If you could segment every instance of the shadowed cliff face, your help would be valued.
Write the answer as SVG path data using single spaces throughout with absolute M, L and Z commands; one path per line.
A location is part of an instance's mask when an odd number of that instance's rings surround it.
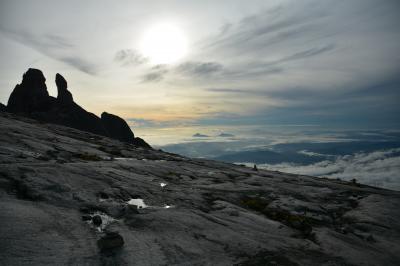
M 62 126 L 45 124 L 24 117 L 2 112 L 0 116 L 0 250 L 0 265 L 233 265 L 303 265 L 307 266 L 336 265 L 397 265 L 400 260 L 400 192 L 376 188 L 354 183 L 250 168 L 216 161 L 186 158 L 178 155 L 135 146 L 128 143 Z
M 73 101 L 73 97 L 71 93 L 68 89 L 67 82 L 63 76 L 57 73 L 55 80 L 57 86 L 58 94 L 57 98 L 49 96 L 45 82 L 46 80 L 41 70 L 30 68 L 23 76 L 22 82 L 16 86 L 10 96 L 6 110 L 12 113 L 16 113 L 25 115 L 42 121 L 59 124 L 101 135 L 106 136 L 125 142 L 131 143 L 138 146 L 149 148 L 151 147 L 143 140 L 139 138 L 135 138 L 133 133 L 125 121 L 120 117 L 106 113 L 101 119 L 92 113 L 88 112 Z

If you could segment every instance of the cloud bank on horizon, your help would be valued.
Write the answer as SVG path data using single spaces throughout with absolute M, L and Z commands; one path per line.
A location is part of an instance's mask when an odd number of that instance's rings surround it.
M 306 165 L 300 165 L 288 162 L 274 165 L 268 164 L 262 164 L 258 165 L 259 168 L 297 174 L 312 176 L 332 178 L 336 179 L 336 178 L 349 181 L 353 179 L 360 183 L 394 190 L 400 190 L 400 155 L 399 157 L 400 149 L 389 149 L 387 150 L 380 150 L 368 153 L 357 153 L 353 155 L 349 155 L 339 156 L 333 160 L 326 160 L 312 164 Z
M 0 2 L 0 52 L 2 56 L 0 76 L 0 101 L 5 103 L 10 92 L 28 66 L 42 69 L 50 80 L 57 71 L 63 73 L 71 83 L 71 89 L 78 101 L 93 112 L 108 109 L 126 118 L 133 118 L 156 126 L 159 122 L 184 123 L 204 125 L 234 125 L 287 123 L 381 127 L 398 127 L 400 91 L 400 31 L 400 2 L 393 0 L 382 1 L 374 0 L 330 1 L 305 0 L 265 1 L 127 1 L 120 1 L 118 5 L 111 1 L 26 1 L 15 0 Z M 139 45 L 141 36 L 155 23 L 174 23 L 184 32 L 189 43 L 187 55 L 178 62 L 158 65 L 141 53 Z
M 252 168 L 255 163 L 259 168 L 297 174 L 347 180 L 356 179 L 359 183 L 391 189 L 400 190 L 400 131 L 323 131 L 311 130 L 306 128 L 301 130 L 286 128 L 281 135 L 274 132 L 265 132 L 257 135 L 264 137 L 251 136 L 250 131 L 245 135 L 238 135 L 225 139 L 220 137 L 221 135 L 211 135 L 206 138 L 199 138 L 195 136 L 179 143 L 160 146 L 163 150 L 192 157 L 206 158 L 240 164 L 244 164 Z

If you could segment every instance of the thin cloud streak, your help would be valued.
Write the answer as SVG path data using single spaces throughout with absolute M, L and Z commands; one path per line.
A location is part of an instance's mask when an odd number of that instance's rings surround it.
M 63 37 L 57 35 L 51 34 L 47 34 L 43 36 L 36 36 L 27 32 L 23 31 L 11 30 L 5 29 L 0 27 L 0 32 L 6 37 L 21 44 L 29 47 L 35 50 L 44 55 L 67 64 L 87 74 L 92 75 L 96 75 L 97 69 L 93 64 L 86 60 L 82 58 L 76 56 L 77 53 L 73 44 Z

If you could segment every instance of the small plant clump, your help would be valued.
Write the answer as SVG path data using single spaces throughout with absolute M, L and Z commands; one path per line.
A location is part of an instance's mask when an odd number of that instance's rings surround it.
M 306 216 L 298 214 L 294 214 L 288 211 L 278 208 L 272 208 L 268 207 L 270 201 L 264 198 L 260 197 L 246 197 L 240 201 L 244 206 L 255 211 L 259 212 L 263 214 L 270 219 L 280 222 L 292 228 L 299 230 L 306 237 L 311 236 L 312 230 L 312 220 Z
M 247 197 L 241 200 L 242 204 L 244 205 L 248 208 L 259 212 L 263 212 L 270 202 L 264 198 L 256 197 Z

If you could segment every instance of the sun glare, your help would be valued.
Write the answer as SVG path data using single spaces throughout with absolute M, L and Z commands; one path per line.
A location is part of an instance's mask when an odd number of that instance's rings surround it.
M 158 24 L 149 29 L 144 35 L 141 41 L 140 48 L 143 55 L 148 58 L 152 63 L 157 64 L 170 64 L 175 62 L 181 59 L 186 54 L 187 50 L 187 42 L 186 38 L 184 34 L 179 28 L 172 24 Z

